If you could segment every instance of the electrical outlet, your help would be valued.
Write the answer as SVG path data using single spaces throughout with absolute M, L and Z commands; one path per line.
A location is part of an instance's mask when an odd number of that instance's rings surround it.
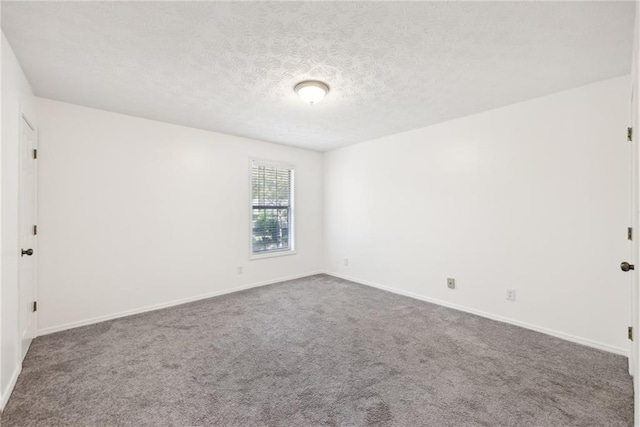
M 349 264 L 349 259 L 347 258 L 346 257 L 343 261 L 344 266 L 348 266 Z
M 516 290 L 514 289 L 507 289 L 506 292 L 506 299 L 510 301 L 516 301 Z
M 450 289 L 455 289 L 456 287 L 455 279 L 453 278 L 447 278 L 447 287 Z
M 239 275 L 243 274 L 243 266 L 238 266 L 237 269 L 237 274 L 239 274 Z

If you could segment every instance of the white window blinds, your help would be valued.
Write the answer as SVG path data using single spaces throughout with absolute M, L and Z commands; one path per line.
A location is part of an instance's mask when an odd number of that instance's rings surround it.
M 292 166 L 264 163 L 252 161 L 252 251 L 254 255 L 276 252 L 293 251 L 293 186 L 294 170 Z

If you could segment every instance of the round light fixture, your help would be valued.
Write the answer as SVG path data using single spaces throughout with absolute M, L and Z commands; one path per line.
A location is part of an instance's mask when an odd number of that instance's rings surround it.
M 329 91 L 328 85 L 322 82 L 313 80 L 309 80 L 307 81 L 303 81 L 297 84 L 294 89 L 300 98 L 311 105 L 313 105 L 321 101 L 324 97 Z

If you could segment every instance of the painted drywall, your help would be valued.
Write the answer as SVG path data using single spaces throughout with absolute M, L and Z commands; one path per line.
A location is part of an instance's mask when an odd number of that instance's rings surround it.
M 325 153 L 324 166 L 324 207 L 325 259 L 327 272 L 405 294 L 511 322 L 626 355 L 629 347 L 626 335 L 629 322 L 629 282 L 618 266 L 630 254 L 626 233 L 629 215 L 628 145 L 626 138 L 631 79 L 627 75 L 495 110 Z M 506 288 L 515 288 L 517 301 L 506 301 Z M 457 290 L 447 289 L 446 278 L 456 278 Z
M 316 273 L 322 269 L 322 153 L 315 152 L 147 120 L 40 98 L 36 98 L 39 121 L 39 205 L 39 332 L 44 333 L 260 284 Z M 249 176 L 250 157 L 295 164 L 296 254 L 250 261 Z M 238 274 L 238 266 L 243 266 L 243 274 Z
M 32 122 L 37 123 L 32 108 L 33 92 L 4 34 L 2 34 L 2 43 L 1 56 L 2 60 L 1 83 L 2 87 L 1 134 L 2 141 L 1 156 L 1 192 L 0 243 L 1 248 L 0 271 L 0 409 L 4 408 L 20 371 L 21 363 L 21 343 L 18 331 L 18 248 L 18 160 L 20 115 L 24 113 Z

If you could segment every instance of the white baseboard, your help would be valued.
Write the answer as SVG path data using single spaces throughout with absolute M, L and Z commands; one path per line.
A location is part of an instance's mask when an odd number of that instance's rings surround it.
M 509 318 L 478 310 L 421 295 L 386 286 L 376 283 L 332 272 L 324 271 L 325 274 L 357 283 L 427 302 L 469 313 L 494 320 L 514 325 L 576 343 L 624 356 L 629 357 L 630 353 L 629 349 L 622 348 L 580 337 L 544 327 L 535 325 Z
M 316 271 L 303 274 L 284 277 L 276 279 L 260 282 L 250 284 L 191 297 L 184 298 L 167 302 L 120 312 L 65 324 L 46 328 L 38 330 L 37 336 L 41 336 L 70 329 L 128 316 L 161 309 L 196 301 L 222 295 L 281 282 L 291 280 L 307 277 L 323 273 L 323 271 Z
M 386 286 L 373 282 L 328 271 L 316 271 L 303 274 L 290 276 L 256 283 L 181 299 L 93 318 L 42 329 L 38 331 L 38 336 L 44 335 L 127 316 L 179 305 L 199 300 L 253 288 L 324 273 L 329 275 L 412 298 L 436 304 L 494 320 L 504 322 L 559 338 L 605 351 L 629 357 L 629 349 L 622 348 L 580 337 L 544 327 L 523 322 L 513 319 L 455 304 L 406 291 Z M 1 397 L 4 405 L 4 392 Z M 18 378 L 16 373 L 14 381 Z
M 5 407 L 8 402 L 10 397 L 17 382 L 17 380 L 22 368 L 21 363 L 18 364 L 15 369 L 5 390 L 2 390 L 2 394 L 0 396 L 0 412 L 3 411 Z

